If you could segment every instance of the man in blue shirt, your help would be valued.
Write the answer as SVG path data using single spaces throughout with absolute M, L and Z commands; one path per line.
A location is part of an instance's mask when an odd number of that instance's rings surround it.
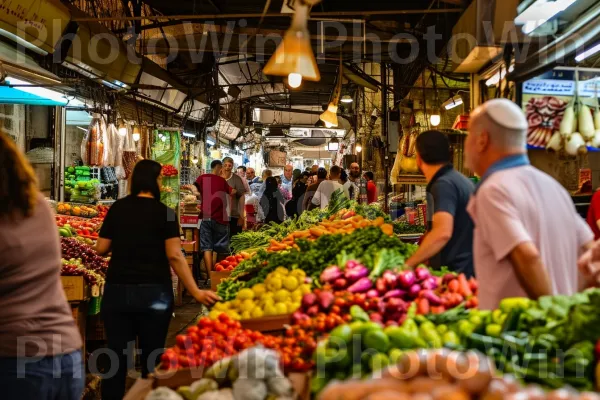
M 417 149 L 417 164 L 427 180 L 427 234 L 416 253 L 406 261 L 406 265 L 413 268 L 429 260 L 429 265 L 434 268 L 446 266 L 451 270 L 458 273 L 464 273 L 468 277 L 474 276 L 473 257 L 473 235 L 474 225 L 467 211 L 467 205 L 474 190 L 474 185 L 469 179 L 455 170 L 450 162 L 450 147 L 448 139 L 442 132 L 432 130 L 424 132 L 418 136 L 416 145 Z
M 292 192 L 293 180 L 293 166 L 291 165 L 286 165 L 284 168 L 284 172 L 281 176 L 282 186 L 290 193 Z

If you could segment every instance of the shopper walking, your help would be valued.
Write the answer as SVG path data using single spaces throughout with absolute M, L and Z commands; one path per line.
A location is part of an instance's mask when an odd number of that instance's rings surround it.
M 205 266 L 207 272 L 213 270 L 213 261 L 214 253 L 222 255 L 229 254 L 230 237 L 229 234 L 229 208 L 231 207 L 233 190 L 221 176 L 222 164 L 221 160 L 214 160 L 211 164 L 211 173 L 202 175 L 198 177 L 194 184 L 183 186 L 192 191 L 201 201 L 201 207 L 199 232 L 200 242 L 200 249 L 203 253 L 203 258 Z
M 330 170 L 329 175 L 329 179 L 325 181 L 320 184 L 312 199 L 312 204 L 318 206 L 322 209 L 326 209 L 332 197 L 333 193 L 337 191 L 341 191 L 344 196 L 348 197 L 348 192 L 344 188 L 339 182 L 340 177 L 341 173 L 341 168 L 337 166 L 333 166 Z
M 265 223 L 276 222 L 274 223 L 280 224 L 285 219 L 284 210 L 284 199 L 279 189 L 277 181 L 275 177 L 269 177 L 265 182 L 265 190 L 260 202 L 261 207 L 265 216 Z
M 429 265 L 436 269 L 446 266 L 455 273 L 463 273 L 469 278 L 474 276 L 473 257 L 473 223 L 467 211 L 467 206 L 474 189 L 473 183 L 463 175 L 454 169 L 450 161 L 450 146 L 447 136 L 441 132 L 432 130 L 421 133 L 417 138 L 416 144 L 417 164 L 427 181 L 427 233 L 417 251 L 405 262 L 406 266 L 413 268 L 429 260 Z
M 34 171 L 25 157 L 7 135 L 0 133 L 0 247 L 0 384 L 2 391 L 0 398 L 10 400 L 32 399 L 79 400 L 83 390 L 85 377 L 81 350 L 82 341 L 63 290 L 60 279 L 61 261 L 61 249 L 53 213 L 37 186 Z
M 241 179 L 245 189 L 246 194 L 248 195 L 251 193 L 250 186 L 250 185 L 246 177 L 246 172 L 247 170 L 245 166 L 239 166 L 237 169 L 237 174 Z
M 101 312 L 104 323 L 108 347 L 116 356 L 117 365 L 110 368 L 116 373 L 102 381 L 102 399 L 110 400 L 123 398 L 128 367 L 133 362 L 131 347 L 138 338 L 143 377 L 147 377 L 159 360 L 164 346 L 173 309 L 173 291 L 169 265 L 175 271 L 188 291 L 200 304 L 211 305 L 219 299 L 215 293 L 198 288 L 182 253 L 178 220 L 174 211 L 160 202 L 161 164 L 150 160 L 141 160 L 134 168 L 131 181 L 131 194 L 113 204 L 106 215 L 95 247 L 98 254 L 103 255 L 112 252 L 107 272 Z
M 349 190 L 349 195 L 351 200 L 356 200 L 360 204 L 365 204 L 368 202 L 367 183 L 366 179 L 363 177 L 361 177 L 361 172 L 360 167 L 358 163 L 352 163 L 350 166 L 349 181 L 353 186 Z
M 233 199 L 230 210 L 230 223 L 229 238 L 230 238 L 237 234 L 242 232 L 245 224 L 245 195 L 249 192 L 239 176 L 233 173 L 234 160 L 230 157 L 225 157 L 223 160 L 223 165 L 222 176 L 227 182 L 232 189 L 232 199 Z
M 572 294 L 578 290 L 578 272 L 576 266 L 578 255 L 593 239 L 593 233 L 576 211 L 568 192 L 553 178 L 530 165 L 526 150 L 526 136 L 528 125 L 521 108 L 507 99 L 494 99 L 483 104 L 471 113 L 468 136 L 465 145 L 466 162 L 468 167 L 482 177 L 468 208 L 475 225 L 473 249 L 474 253 L 475 272 L 480 284 L 479 299 L 481 309 L 496 308 L 503 297 L 525 296 L 536 299 L 543 295 Z
M 311 167 L 310 172 L 311 175 L 309 179 L 308 184 L 309 186 L 314 184 L 317 183 L 318 179 L 319 179 L 317 175 L 320 168 L 319 166 L 315 164 Z
M 318 188 L 320 184 L 326 180 L 327 176 L 327 170 L 324 168 L 319 168 L 315 176 L 317 178 L 315 182 L 311 184 L 310 180 L 313 176 L 310 177 L 307 184 L 307 188 L 302 204 L 302 211 L 309 211 L 312 209 L 316 208 L 316 206 L 312 204 L 312 199 Z
M 304 198 L 307 188 L 307 184 L 310 173 L 306 172 L 302 172 L 294 182 L 292 192 L 292 199 L 285 204 L 286 215 L 290 218 L 296 217 L 302 214 L 302 201 Z

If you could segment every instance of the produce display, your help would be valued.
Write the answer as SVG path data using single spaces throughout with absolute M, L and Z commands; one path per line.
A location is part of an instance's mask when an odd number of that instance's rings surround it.
M 249 288 L 244 288 L 237 293 L 235 300 L 215 303 L 209 317 L 216 320 L 222 312 L 234 320 L 256 318 L 267 316 L 291 314 L 299 308 L 302 298 L 311 291 L 310 283 L 305 283 L 306 277 L 304 270 L 298 269 L 290 271 L 283 267 L 279 267 L 268 275 L 263 283 L 258 283 Z
M 102 218 L 97 218 L 85 219 L 81 218 L 56 215 L 55 217 L 57 226 L 59 229 L 59 233 L 61 237 L 69 237 L 78 236 L 88 238 L 97 238 L 102 222 Z M 86 244 L 91 244 L 91 239 L 90 242 L 86 242 Z
M 80 242 L 73 238 L 63 238 L 61 240 L 61 248 L 62 258 L 71 262 L 77 261 L 83 265 L 89 270 L 100 274 L 105 275 L 108 265 L 107 259 L 98 255 L 92 248 Z
M 100 184 L 99 180 L 91 177 L 91 168 L 88 166 L 70 166 L 65 168 L 65 185 L 64 183 L 65 197 L 67 200 L 72 202 L 87 203 L 95 201 L 99 196 L 98 188 Z
M 354 213 L 354 211 L 344 211 L 342 215 L 341 219 L 337 219 L 333 216 L 329 219 L 321 222 L 308 229 L 296 231 L 288 235 L 280 241 L 273 239 L 270 240 L 270 244 L 266 251 L 277 251 L 288 250 L 292 248 L 297 248 L 296 239 L 314 240 L 321 236 L 331 234 L 348 234 L 353 232 L 357 229 L 372 226 L 380 226 L 383 232 L 389 235 L 393 234 L 393 227 L 388 224 L 384 224 L 384 217 L 379 217 L 372 221 Z
M 224 260 L 220 261 L 214 266 L 214 270 L 219 272 L 224 271 L 233 271 L 241 261 L 249 259 L 251 256 L 251 254 L 246 252 L 242 252 L 234 256 L 229 256 Z
M 105 282 L 105 275 L 103 270 L 96 271 L 92 270 L 85 267 L 80 259 L 73 259 L 67 260 L 63 258 L 61 261 L 62 265 L 61 270 L 61 276 L 83 276 L 87 284 L 91 286 L 96 285 L 102 286 Z
M 74 203 L 61 203 L 63 202 L 57 204 L 57 213 L 62 215 L 75 216 L 86 218 L 90 218 L 103 217 L 107 212 L 102 208 L 97 208 L 103 206 L 86 205 Z
M 301 268 L 308 277 L 317 283 L 323 270 L 333 264 L 344 265 L 348 259 L 355 259 L 364 263 L 367 268 L 371 269 L 375 267 L 375 262 L 379 262 L 377 270 L 382 272 L 386 269 L 393 268 L 403 264 L 405 259 L 414 252 L 415 246 L 403 243 L 397 238 L 386 233 L 379 227 L 371 227 L 359 229 L 349 234 L 336 234 L 324 235 L 313 241 L 298 239 L 296 243 L 298 247 L 288 251 L 270 252 L 259 250 L 251 259 L 241 262 L 232 272 L 230 277 L 219 284 L 218 293 L 225 301 L 232 300 L 241 289 L 250 288 L 255 284 L 264 282 L 265 278 L 279 266 L 285 266 L 291 270 Z M 386 249 L 385 257 L 382 257 L 382 249 Z
M 406 222 L 394 222 L 392 224 L 394 233 L 397 235 L 416 234 L 423 234 L 426 230 L 424 225 L 416 224 L 410 224 Z
M 188 386 L 179 387 L 176 391 L 165 387 L 160 387 L 149 393 L 144 399 L 148 400 L 162 400 L 166 399 L 175 400 L 216 400 L 225 398 L 239 400 L 294 399 L 294 391 L 291 383 L 280 368 L 280 359 L 278 354 L 272 350 L 258 346 L 246 349 L 236 355 L 220 360 L 205 371 L 202 379 L 195 381 Z
M 176 176 L 180 173 L 179 172 L 173 165 L 167 164 L 168 165 L 163 165 L 162 168 L 161 172 L 162 176 L 167 177 L 171 177 Z

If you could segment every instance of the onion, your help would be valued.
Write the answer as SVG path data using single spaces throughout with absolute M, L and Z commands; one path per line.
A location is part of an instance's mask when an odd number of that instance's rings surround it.
M 430 271 L 427 268 L 423 267 L 419 267 L 415 269 L 415 275 L 417 280 L 420 281 L 424 280 L 430 277 L 431 275 Z
M 408 294 L 410 297 L 415 298 L 418 296 L 421 290 L 421 286 L 419 284 L 415 284 L 410 287 Z

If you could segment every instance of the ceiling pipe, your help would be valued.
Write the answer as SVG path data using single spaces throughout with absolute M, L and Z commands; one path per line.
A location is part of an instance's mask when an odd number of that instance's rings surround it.
M 89 22 L 132 21 L 155 20 L 206 20 L 229 19 L 256 18 L 280 18 L 285 17 L 285 14 L 277 13 L 241 13 L 239 14 L 227 14 L 175 15 L 154 15 L 135 17 L 102 17 L 98 18 L 90 17 L 78 17 L 71 19 L 76 22 Z M 400 15 L 461 13 L 463 12 L 463 8 L 445 8 L 443 9 L 415 9 L 393 10 L 350 11 L 314 12 L 310 15 L 315 18 L 322 17 L 330 17 L 334 18 L 342 16 L 358 16 L 364 18 L 375 16 L 389 16 Z

